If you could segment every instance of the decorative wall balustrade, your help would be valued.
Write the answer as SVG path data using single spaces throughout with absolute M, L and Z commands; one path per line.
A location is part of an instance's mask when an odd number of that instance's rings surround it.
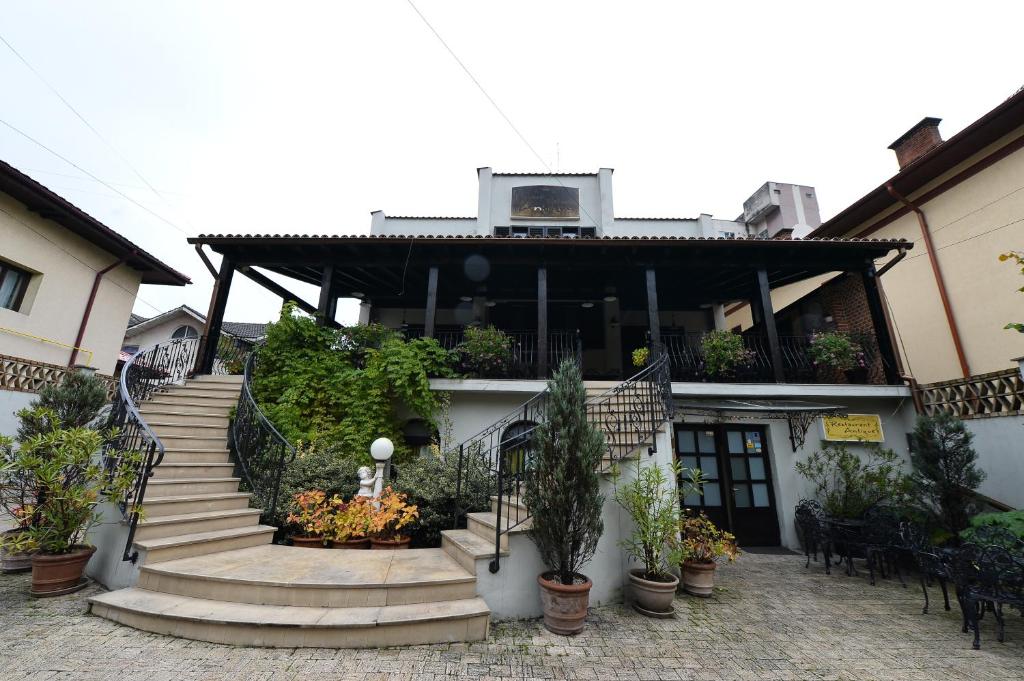
M 47 386 L 54 386 L 59 384 L 67 373 L 75 370 L 70 367 L 51 364 L 5 355 L 0 355 L 0 390 L 5 390 L 18 392 L 37 393 Z M 105 382 L 107 389 L 107 398 L 112 399 L 117 390 L 117 384 L 115 379 L 108 376 L 96 375 Z
M 1024 414 L 1024 381 L 1018 368 L 977 375 L 968 378 L 927 384 L 918 384 L 918 392 L 923 410 L 926 415 L 945 413 L 963 419 Z

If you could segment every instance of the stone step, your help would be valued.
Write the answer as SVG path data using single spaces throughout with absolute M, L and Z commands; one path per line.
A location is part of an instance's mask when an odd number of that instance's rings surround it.
M 155 411 L 172 411 L 182 414 L 216 414 L 227 418 L 237 401 L 226 401 L 222 404 L 211 404 L 207 401 L 194 401 L 184 397 L 176 397 L 158 393 L 140 405 L 140 411 L 144 416 Z
M 230 459 L 230 453 L 225 449 L 193 449 L 175 448 L 173 449 L 165 449 L 164 457 L 161 465 L 167 464 L 184 463 L 227 463 Z
M 240 393 L 242 382 L 206 381 L 199 381 L 189 380 L 182 386 L 175 386 L 173 390 L 184 391 L 193 391 L 232 394 L 237 396 Z
M 238 403 L 238 395 L 214 396 L 192 392 L 176 392 L 168 391 L 160 393 L 155 393 L 147 402 L 151 404 L 172 405 L 195 405 L 204 406 L 206 410 L 214 408 L 222 408 L 228 411 Z
M 476 574 L 477 560 L 486 558 L 494 559 L 494 538 L 485 539 L 468 529 L 442 530 L 442 549 L 465 569 L 472 574 Z M 501 556 L 507 556 L 511 553 L 507 549 L 499 551 Z
M 240 508 L 242 509 L 219 510 L 150 517 L 138 522 L 136 529 L 135 538 L 140 541 L 238 528 L 258 525 L 261 513 L 260 509 Z
M 226 425 L 214 424 L 202 424 L 187 422 L 169 422 L 163 419 L 147 419 L 147 423 L 152 431 L 163 440 L 163 438 L 177 436 L 208 437 L 226 437 Z
M 158 434 L 166 449 L 227 449 L 227 436 L 225 431 L 213 431 L 221 434 L 217 435 L 168 435 L 164 436 Z
M 153 478 L 149 484 L 156 480 L 180 480 L 195 479 L 226 478 L 230 477 L 234 470 L 234 465 L 230 463 L 203 462 L 195 463 L 169 463 L 165 462 L 153 468 Z
M 160 593 L 137 588 L 130 588 L 94 596 L 89 599 L 94 614 L 142 630 L 189 639 L 243 646 L 352 648 L 463 642 L 484 640 L 487 636 L 490 611 L 481 597 L 422 604 L 337 608 L 240 604 Z
M 496 529 L 499 525 L 499 521 L 495 513 L 489 512 L 476 512 L 467 514 L 467 528 L 476 535 L 486 540 L 494 541 Z M 532 526 L 532 520 L 528 518 L 511 529 L 506 530 L 508 523 L 506 518 L 502 517 L 500 524 L 502 532 L 500 539 L 500 548 L 504 550 L 508 549 L 509 534 L 523 533 Z
M 243 383 L 244 377 L 242 374 L 236 375 L 209 374 L 196 376 L 187 380 L 185 384 L 190 385 L 194 383 L 220 383 L 235 386 L 239 386 Z
M 162 538 L 141 540 L 134 540 L 134 547 L 145 552 L 144 565 L 208 554 L 230 551 L 271 543 L 276 528 L 264 525 L 257 525 Z
M 154 498 L 159 498 L 171 496 L 181 496 L 237 492 L 241 479 L 237 477 L 214 477 L 212 478 L 170 479 L 151 478 L 147 483 L 147 488 L 144 502 Z
M 242 509 L 247 508 L 251 494 L 243 492 L 227 492 L 221 493 L 158 497 L 151 497 L 148 493 L 143 502 L 144 514 L 150 519 L 163 516 L 224 510 Z
M 144 402 L 141 406 L 140 411 L 148 422 L 161 422 L 171 424 L 187 424 L 217 426 L 225 430 L 229 427 L 230 420 L 227 413 L 220 414 L 214 413 L 191 413 L 164 408 L 153 408 L 150 403 Z
M 519 501 L 518 497 L 512 497 L 511 503 L 508 497 L 504 497 L 501 502 L 502 512 L 502 523 L 506 522 L 506 518 L 509 519 L 514 523 L 528 519 L 530 515 L 526 506 Z M 491 507 L 491 512 L 497 514 L 497 510 L 499 506 L 499 499 L 495 496 L 490 497 Z
M 248 604 L 337 608 L 399 605 L 457 600 L 476 597 L 476 578 L 441 549 L 414 549 L 395 551 L 372 551 L 344 549 L 322 549 L 318 554 L 288 546 L 269 544 L 251 548 L 160 563 L 142 568 L 137 586 L 153 591 L 191 597 Z
M 216 385 L 209 386 L 197 385 L 191 386 L 176 386 L 166 389 L 163 393 L 164 396 L 185 396 L 197 400 L 226 400 L 237 402 L 239 394 L 239 390 L 230 388 L 226 389 Z

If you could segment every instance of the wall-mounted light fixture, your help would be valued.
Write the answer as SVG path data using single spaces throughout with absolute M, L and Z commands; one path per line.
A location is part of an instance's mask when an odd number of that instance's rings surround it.
M 365 293 L 360 291 L 354 291 L 350 293 L 351 297 L 358 299 L 361 299 L 365 297 Z
M 585 309 L 589 309 L 594 307 L 594 303 L 589 301 L 581 303 L 581 307 Z

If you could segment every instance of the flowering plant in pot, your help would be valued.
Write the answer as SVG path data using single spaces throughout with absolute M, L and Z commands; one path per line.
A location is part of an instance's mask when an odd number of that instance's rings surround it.
M 745 347 L 742 336 L 730 331 L 720 330 L 714 330 L 703 335 L 701 339 L 701 350 L 704 360 L 704 368 L 709 377 L 718 378 L 732 376 L 737 369 L 749 366 L 753 361 L 755 357 L 754 353 Z
M 309 490 L 294 494 L 291 506 L 291 511 L 287 517 L 287 523 L 297 526 L 298 532 L 289 536 L 294 546 L 310 548 L 323 548 L 325 544 L 325 535 L 330 514 L 330 510 L 326 503 L 326 493 L 320 490 Z
M 336 495 L 331 500 L 331 512 L 327 521 L 327 536 L 331 544 L 331 548 L 364 549 L 370 549 L 369 531 L 373 509 L 368 498 L 364 496 L 355 496 L 346 503 L 340 496 Z
M 567 635 L 578 634 L 584 627 L 592 581 L 581 573 L 582 566 L 593 557 L 604 528 L 601 515 L 604 498 L 600 492 L 600 479 L 597 471 L 605 450 L 603 433 L 586 419 L 586 393 L 579 367 L 575 362 L 565 361 L 558 367 L 549 383 L 545 419 L 534 431 L 531 461 L 527 461 L 525 500 L 532 522 L 528 535 L 535 544 L 547 570 L 538 576 L 545 626 L 554 633 Z
M 512 351 L 513 341 L 507 334 L 493 326 L 482 328 L 472 326 L 465 328 L 463 340 L 456 349 L 459 356 L 462 370 L 472 377 L 502 377 L 507 375 L 512 363 Z
M 649 348 L 645 347 L 640 347 L 633 350 L 631 354 L 632 363 L 634 367 L 639 368 L 646 366 L 649 360 L 650 354 Z
M 419 517 L 417 506 L 407 503 L 407 494 L 396 492 L 388 485 L 374 501 L 374 505 L 378 507 L 371 514 L 369 528 L 372 549 L 407 549 L 411 541 L 411 537 L 400 531 L 413 524 Z
M 736 559 L 740 553 L 733 535 L 720 529 L 702 512 L 696 515 L 688 508 L 681 518 L 679 526 L 681 539 L 680 544 L 682 556 L 681 567 L 684 589 L 689 594 L 708 598 L 712 594 L 714 583 L 714 572 L 720 559 L 727 558 L 730 562 Z
M 849 383 L 866 383 L 868 368 L 865 354 L 861 346 L 846 333 L 833 331 L 812 334 L 810 340 L 809 351 L 814 367 L 824 367 L 844 372 Z
M 19 412 L 23 424 L 32 423 L 32 430 L 0 468 L 2 478 L 23 477 L 35 492 L 35 501 L 19 511 L 22 526 L 19 533 L 0 539 L 7 550 L 13 552 L 32 552 L 32 585 L 30 593 L 35 596 L 55 596 L 78 590 L 87 583 L 82 574 L 96 547 L 85 544 L 86 533 L 100 520 L 98 506 L 101 501 L 119 502 L 135 484 L 144 456 L 143 452 L 131 451 L 103 459 L 100 454 L 105 443 L 117 436 L 116 431 L 104 432 L 82 427 L 64 428 L 57 413 L 45 407 L 37 407 Z
M 673 478 L 688 489 L 699 493 L 701 483 L 700 470 L 690 471 L 684 480 L 684 469 L 677 462 L 668 466 L 671 479 L 660 465 L 644 466 L 637 460 L 634 478 L 621 486 L 616 480 L 615 500 L 629 513 L 634 525 L 633 533 L 619 543 L 631 558 L 641 563 L 641 568 L 630 570 L 629 577 L 634 608 L 643 614 L 655 617 L 671 615 L 673 599 L 679 580 L 671 571 L 683 560 L 682 549 L 678 540 L 680 513 L 679 497 L 690 491 L 678 491 L 671 483 Z

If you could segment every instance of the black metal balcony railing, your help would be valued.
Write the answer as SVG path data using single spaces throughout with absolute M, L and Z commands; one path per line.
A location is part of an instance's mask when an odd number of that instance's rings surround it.
M 744 345 L 750 353 L 750 362 L 724 375 L 712 375 L 707 370 L 701 342 L 704 332 L 689 333 L 662 333 L 662 341 L 670 357 L 672 380 L 682 382 L 702 382 L 713 381 L 751 383 L 774 382 L 774 374 L 767 336 L 752 334 L 743 335 Z M 815 365 L 810 352 L 810 338 L 806 336 L 779 336 L 779 343 L 785 381 L 789 383 L 834 383 L 843 381 L 840 372 Z M 877 342 L 872 336 L 865 334 L 850 334 L 861 347 L 869 374 L 879 358 Z
M 537 378 L 539 371 L 539 337 L 535 331 L 510 330 L 504 332 L 511 340 L 511 354 L 508 364 L 490 373 L 485 372 L 479 377 L 523 379 Z M 548 335 L 548 373 L 567 359 L 574 359 L 580 361 L 582 348 L 578 331 L 552 331 Z M 456 351 L 464 339 L 464 328 L 439 328 L 434 332 L 434 337 L 445 350 Z M 423 337 L 423 327 L 410 327 L 404 332 L 407 338 Z M 478 370 L 469 373 L 480 373 Z

